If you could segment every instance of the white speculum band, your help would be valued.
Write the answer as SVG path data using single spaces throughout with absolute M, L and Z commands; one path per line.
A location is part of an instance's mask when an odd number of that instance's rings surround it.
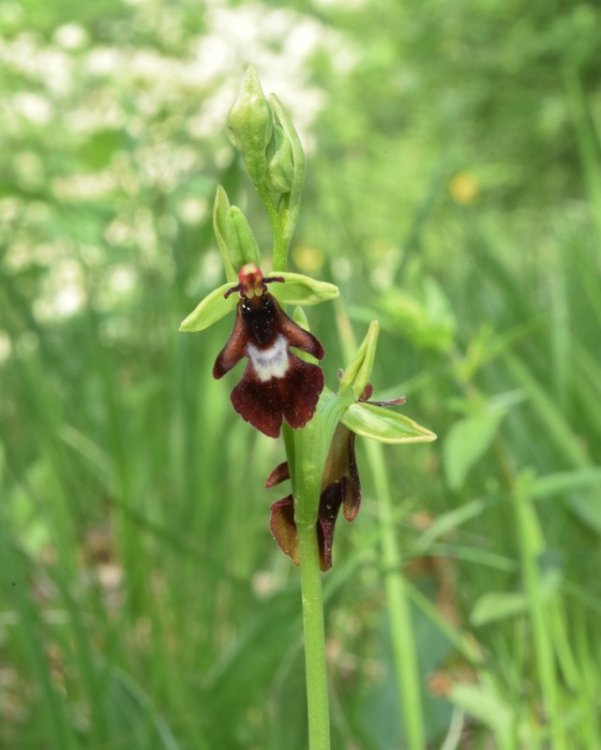
M 266 349 L 260 349 L 249 343 L 246 351 L 255 372 L 258 378 L 261 382 L 265 382 L 275 377 L 282 378 L 287 372 L 289 365 L 289 360 L 287 348 L 287 342 L 284 336 L 280 334 L 275 340 L 274 344 L 270 347 Z

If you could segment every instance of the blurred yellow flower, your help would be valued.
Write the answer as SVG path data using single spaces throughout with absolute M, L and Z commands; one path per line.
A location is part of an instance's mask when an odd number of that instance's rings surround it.
M 449 186 L 449 191 L 453 199 L 457 204 L 464 205 L 472 204 L 478 197 L 480 193 L 480 184 L 476 176 L 469 172 L 460 172 L 451 179 Z
M 297 267 L 303 272 L 309 274 L 315 273 L 322 268 L 324 261 L 324 257 L 320 250 L 314 247 L 305 245 L 297 245 L 292 251 L 292 258 Z

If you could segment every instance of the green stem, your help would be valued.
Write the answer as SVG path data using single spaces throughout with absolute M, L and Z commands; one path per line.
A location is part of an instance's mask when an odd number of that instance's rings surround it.
M 329 710 L 323 605 L 320 562 L 316 528 L 323 469 L 327 445 L 331 437 L 328 421 L 319 408 L 314 418 L 303 430 L 284 430 L 285 442 L 288 461 L 291 471 L 299 549 L 303 621 L 308 719 L 309 750 L 330 750 Z
M 403 717 L 408 750 L 423 750 L 425 746 L 424 739 L 420 675 L 406 583 L 403 576 L 401 566 L 402 561 L 395 534 L 395 527 L 390 486 L 382 448 L 378 443 L 367 441 L 366 445 L 370 467 L 378 500 L 382 561 L 386 572 L 385 585 L 395 669 L 399 684 L 400 704 Z
M 273 268 L 274 272 L 285 271 L 287 267 L 288 245 L 286 238 L 281 235 L 274 234 L 273 259 Z
M 308 716 L 309 750 L 330 750 L 330 732 L 324 621 L 322 588 L 319 555 L 315 524 L 310 527 L 298 527 L 303 620 Z
M 351 397 L 340 397 L 322 394 L 316 413 L 313 418 L 304 428 L 297 430 L 285 428 L 284 434 L 287 457 L 291 474 L 299 549 L 306 673 L 309 733 L 309 750 L 330 750 L 329 710 L 325 637 L 320 561 L 316 532 L 323 472 L 332 437 L 341 416 L 351 401 Z
M 288 250 L 289 244 L 283 228 L 283 220 L 274 203 L 271 195 L 265 186 L 255 185 L 260 198 L 267 210 L 269 217 L 272 231 L 273 241 L 273 271 L 287 271 Z

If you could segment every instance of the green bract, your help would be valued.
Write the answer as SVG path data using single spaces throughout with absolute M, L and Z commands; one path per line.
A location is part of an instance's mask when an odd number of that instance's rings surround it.
M 359 399 L 369 381 L 373 367 L 377 343 L 380 328 L 378 320 L 373 320 L 370 325 L 366 335 L 357 352 L 353 360 L 344 372 L 340 382 L 339 392 L 341 393 L 350 388 L 354 395 L 355 399 Z
M 386 408 L 366 403 L 358 402 L 350 405 L 341 418 L 341 422 L 354 433 L 385 443 L 394 444 L 424 442 L 430 442 L 436 439 L 437 435 L 407 417 Z

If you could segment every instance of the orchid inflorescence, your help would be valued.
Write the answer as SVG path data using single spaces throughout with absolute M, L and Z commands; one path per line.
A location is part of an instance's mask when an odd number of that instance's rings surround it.
M 214 362 L 213 377 L 221 378 L 246 357 L 247 362 L 241 379 L 231 392 L 231 402 L 240 416 L 265 435 L 277 439 L 284 425 L 287 459 L 268 476 L 266 488 L 290 479 L 293 491 L 271 506 L 271 530 L 281 549 L 298 565 L 299 555 L 297 524 L 314 523 L 322 571 L 331 568 L 334 527 L 340 508 L 349 522 L 357 516 L 361 498 L 361 488 L 355 455 L 355 435 L 362 435 L 387 443 L 425 442 L 435 439 L 435 434 L 389 408 L 404 403 L 403 397 L 387 401 L 370 401 L 372 390 L 370 380 L 379 328 L 377 321 L 373 321 L 351 364 L 341 374 L 336 394 L 324 386 L 324 374 L 317 362 L 324 357 L 324 348 L 309 330 L 302 310 L 298 308 L 293 319 L 284 310 L 282 305 L 311 305 L 336 298 L 340 293 L 335 285 L 286 270 L 288 248 L 296 223 L 304 174 L 304 156 L 299 138 L 284 107 L 273 95 L 267 101 L 253 67 L 248 69 L 228 121 L 228 132 L 235 146 L 240 150 L 249 175 L 270 216 L 274 240 L 272 273 L 263 273 L 259 248 L 246 217 L 238 207 L 231 205 L 223 187 L 217 189 L 213 215 L 213 223 L 227 281 L 206 296 L 180 326 L 181 331 L 202 331 L 235 309 L 235 322 L 229 338 Z M 296 501 L 308 473 L 313 474 L 319 467 L 318 497 L 302 504 Z

